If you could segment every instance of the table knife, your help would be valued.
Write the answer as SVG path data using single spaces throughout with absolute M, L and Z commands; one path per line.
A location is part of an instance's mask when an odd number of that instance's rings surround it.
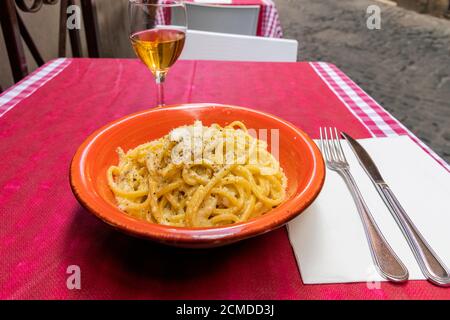
M 385 203 L 404 235 L 424 276 L 432 283 L 441 286 L 450 286 L 450 274 L 447 268 L 441 260 L 426 241 L 405 211 L 388 185 L 384 180 L 374 162 L 368 153 L 357 141 L 347 134 L 342 131 L 342 135 L 346 140 L 355 154 L 360 164 L 364 169 L 372 181 L 376 189 Z

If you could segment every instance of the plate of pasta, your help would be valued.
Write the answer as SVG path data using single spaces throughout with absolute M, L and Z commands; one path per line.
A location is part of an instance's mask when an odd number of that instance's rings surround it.
M 243 107 L 213 104 L 184 104 L 142 111 L 117 120 L 101 128 L 88 137 L 78 149 L 71 163 L 70 180 L 73 193 L 78 200 L 87 210 L 114 227 L 131 234 L 171 245 L 186 247 L 210 247 L 224 245 L 264 233 L 284 225 L 309 206 L 321 190 L 325 174 L 323 159 L 315 143 L 302 131 L 286 121 L 269 114 Z

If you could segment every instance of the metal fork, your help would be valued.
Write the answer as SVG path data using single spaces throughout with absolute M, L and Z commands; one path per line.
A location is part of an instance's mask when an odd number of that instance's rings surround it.
M 351 193 L 357 207 L 364 229 L 373 261 L 380 275 L 387 280 L 395 282 L 401 282 L 407 280 L 409 275 L 405 266 L 400 260 L 388 243 L 381 232 L 368 208 L 356 183 L 350 172 L 350 168 L 342 148 L 337 129 L 328 128 L 328 133 L 326 128 L 320 128 L 320 148 L 325 158 L 327 167 L 331 170 L 335 171 L 343 178 Z

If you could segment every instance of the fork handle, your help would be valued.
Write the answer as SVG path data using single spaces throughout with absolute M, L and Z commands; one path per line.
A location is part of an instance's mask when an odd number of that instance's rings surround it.
M 397 282 L 402 282 L 407 280 L 409 275 L 405 265 L 400 260 L 388 243 L 381 232 L 368 208 L 354 179 L 349 170 L 340 170 L 339 172 L 344 179 L 352 195 L 357 207 L 364 229 L 369 246 L 373 261 L 377 269 L 381 276 L 390 281 Z
M 389 187 L 384 184 L 375 184 L 376 188 L 405 236 L 423 273 L 430 282 L 440 286 L 450 286 L 450 278 L 449 271 L 418 230 L 409 217 Z

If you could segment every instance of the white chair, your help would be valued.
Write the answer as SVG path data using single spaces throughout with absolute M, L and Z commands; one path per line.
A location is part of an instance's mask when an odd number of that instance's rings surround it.
M 215 32 L 229 33 L 247 35 L 256 35 L 260 9 L 260 6 L 256 5 L 235 6 L 217 5 L 208 5 L 185 2 L 187 14 L 188 29 Z M 173 14 L 172 18 L 175 25 L 178 20 L 179 11 L 173 10 Z
M 283 62 L 297 62 L 298 41 L 294 40 L 261 37 L 247 36 L 233 34 L 217 33 L 193 30 L 188 30 L 185 46 L 180 59 L 189 60 L 213 60 L 236 61 Z

